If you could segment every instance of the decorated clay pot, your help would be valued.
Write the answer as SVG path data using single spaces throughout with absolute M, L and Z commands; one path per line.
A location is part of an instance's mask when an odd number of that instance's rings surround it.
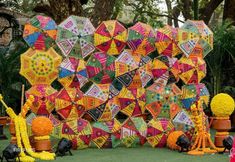
M 16 135 L 15 126 L 14 122 L 11 120 L 9 126 L 9 131 L 12 136 L 15 136 Z
M 228 119 L 217 119 L 213 120 L 213 125 L 212 123 L 213 128 L 217 130 L 219 132 L 226 132 L 230 130 L 231 128 L 231 121 Z
M 34 143 L 35 151 L 39 152 L 44 151 L 51 151 L 51 143 L 49 139 L 38 140 L 34 139 Z

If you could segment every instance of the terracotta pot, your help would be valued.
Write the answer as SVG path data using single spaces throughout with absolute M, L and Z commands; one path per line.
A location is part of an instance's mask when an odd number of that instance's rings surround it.
M 9 131 L 12 136 L 15 136 L 16 134 L 15 128 L 15 124 L 14 124 L 13 120 L 11 120 L 9 126 Z
M 215 135 L 215 138 L 214 143 L 216 147 L 220 147 L 223 148 L 224 147 L 223 144 L 223 140 L 229 136 L 225 135 L 227 136 L 219 135 Z
M 5 126 L 6 125 L 8 121 L 8 117 L 6 116 L 2 117 L 0 117 L 0 124 Z
M 231 128 L 231 121 L 228 119 L 214 119 L 212 124 L 213 128 L 217 130 L 219 132 L 226 132 L 230 130 Z
M 34 140 L 35 151 L 39 152 L 44 151 L 50 151 L 51 149 L 51 143 L 49 139 L 45 139 L 47 140 Z

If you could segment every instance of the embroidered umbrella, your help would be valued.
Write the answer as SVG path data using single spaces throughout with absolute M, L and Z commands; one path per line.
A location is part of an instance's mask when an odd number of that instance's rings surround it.
M 58 31 L 56 41 L 57 44 L 60 49 L 65 56 L 69 56 L 68 55 L 80 58 L 85 58 L 95 50 L 95 48 L 93 44 L 93 34 L 95 30 L 94 26 L 92 24 L 88 18 L 76 16 L 72 15 L 65 20 L 59 25 L 58 26 Z
M 147 125 L 143 119 L 142 117 L 130 117 L 132 118 L 128 118 L 122 125 L 121 130 L 121 140 L 123 144 L 127 147 L 133 147 L 137 145 L 135 144 L 139 144 L 144 145 L 144 144 L 146 141 L 147 129 Z
M 152 71 L 154 78 L 156 79 L 155 82 L 165 85 L 173 83 L 178 82 L 179 78 L 179 72 L 180 74 L 179 66 L 177 58 L 170 57 L 166 56 L 159 56 L 153 60 Z
M 171 119 L 179 112 L 181 108 L 181 104 L 180 100 L 181 90 L 174 84 L 169 85 L 165 86 L 160 85 L 160 87 L 156 82 L 146 89 L 146 108 L 151 114 L 154 118 L 158 117 L 162 117 L 166 118 Z
M 173 57 L 181 53 L 182 53 L 177 44 L 178 42 L 177 38 L 178 30 L 177 28 L 174 28 L 168 25 L 167 25 L 162 28 L 158 29 L 156 33 L 156 40 L 155 45 L 157 49 L 159 54 L 171 57 Z
M 93 130 L 92 137 L 91 137 L 94 144 L 99 148 L 113 148 L 117 147 L 120 143 L 120 132 L 121 126 L 120 122 L 116 119 L 112 119 L 114 120 L 103 122 L 95 122 L 93 125 Z
M 77 87 L 81 87 L 88 82 L 88 76 L 86 68 L 86 62 L 80 59 L 76 59 L 75 57 L 69 57 L 64 59 L 59 68 L 59 74 L 58 81 L 65 87 L 72 87 L 70 88 Z
M 71 119 L 75 119 L 84 115 L 85 111 L 85 107 L 83 101 L 83 92 L 81 91 L 77 88 L 70 88 L 66 87 L 62 89 L 61 89 L 56 98 L 55 103 L 57 113 L 64 119 L 71 120 Z
M 184 24 L 179 30 L 178 35 L 178 44 L 179 48 L 183 51 L 186 56 L 192 55 L 190 54 L 192 53 L 198 53 L 198 54 L 202 53 L 202 56 L 205 57 L 213 48 L 213 33 L 203 21 L 187 20 Z
M 94 53 L 89 59 L 87 63 L 86 67 L 88 74 L 89 78 L 94 81 L 94 82 L 103 84 L 110 83 L 112 82 L 115 76 L 115 66 L 114 62 L 116 58 L 114 56 L 110 56 L 104 53 L 98 52 L 96 53 Z
M 20 74 L 26 78 L 30 83 L 31 85 L 40 84 L 50 84 L 57 78 L 58 74 L 58 68 L 62 60 L 61 56 L 57 54 L 53 48 L 51 48 L 46 51 L 44 51 L 34 50 L 30 48 L 25 53 L 21 55 L 21 63 Z
M 193 137 L 195 132 L 195 127 L 194 123 L 191 118 L 189 114 L 183 110 L 179 112 L 175 117 L 172 122 L 173 122 L 175 129 L 175 130 L 179 130 L 184 132 L 187 137 L 188 137 L 191 141 Z
M 190 111 L 192 109 L 190 109 L 193 104 L 200 100 L 202 103 L 208 105 L 210 97 L 209 91 L 208 90 L 205 85 L 206 84 L 200 83 L 198 84 L 194 84 L 184 85 L 182 88 L 182 94 L 181 99 L 183 106 L 185 109 Z
M 44 16 L 40 15 L 36 15 L 38 16 L 35 16 L 25 23 L 24 28 L 23 37 L 25 41 L 26 41 L 29 46 L 35 49 L 40 50 L 46 50 L 51 47 L 54 43 L 56 38 L 57 30 L 57 26 L 54 20 L 49 17 Z
M 35 113 L 37 115 L 49 115 L 51 112 L 55 107 L 55 99 L 57 95 L 58 92 L 53 88 L 49 85 L 33 85 L 27 92 L 26 90 L 26 95 L 27 99 L 30 95 L 33 95 L 34 97 L 34 101 L 31 107 L 30 106 L 31 111 Z
M 153 119 L 149 121 L 148 126 L 147 132 L 147 136 L 146 138 L 149 144 L 153 147 L 165 147 L 167 142 L 167 138 L 170 132 L 174 131 L 174 126 L 172 122 L 167 119 L 163 118 L 159 118 L 157 119 Z
M 155 50 L 155 44 L 154 46 L 155 40 L 155 34 L 151 26 L 140 22 L 138 22 L 133 26 L 129 28 L 128 29 L 128 39 L 127 43 L 129 47 L 133 50 L 133 54 L 140 54 L 145 56 L 149 54 Z
M 193 83 L 195 84 L 200 83 L 200 82 L 206 75 L 206 64 L 204 60 L 202 58 L 198 57 L 193 57 L 185 58 L 187 57 L 182 57 L 179 61 L 179 68 L 181 72 L 179 76 L 184 83 L 187 84 Z
M 128 89 L 124 87 L 123 88 L 120 92 L 118 96 L 118 98 L 120 105 L 120 111 L 129 117 L 132 117 L 141 115 L 145 112 L 145 108 L 146 98 L 145 89 L 140 87 L 141 88 L 134 88 Z
M 121 24 L 116 20 L 110 20 L 106 21 L 103 21 L 97 28 L 94 34 L 94 44 L 96 47 L 98 49 L 103 52 L 105 52 L 110 55 L 117 55 L 125 48 L 126 44 L 127 35 L 127 31 L 123 25 Z

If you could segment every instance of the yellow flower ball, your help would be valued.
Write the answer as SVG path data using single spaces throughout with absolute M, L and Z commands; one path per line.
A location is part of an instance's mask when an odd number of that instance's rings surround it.
M 232 97 L 227 94 L 223 93 L 220 93 L 213 97 L 213 98 L 210 104 L 212 112 L 213 112 L 215 116 L 220 117 L 225 117 L 229 116 L 233 113 L 235 105 L 234 100 Z
M 167 147 L 174 150 L 180 150 L 180 147 L 176 144 L 178 137 L 184 134 L 184 132 L 180 131 L 175 131 L 171 132 L 168 136 L 167 141 Z
M 53 126 L 51 120 L 49 118 L 41 116 L 42 117 L 37 117 L 33 119 L 32 124 L 32 131 L 34 135 L 39 136 L 45 136 L 50 135 L 51 131 L 52 133 Z

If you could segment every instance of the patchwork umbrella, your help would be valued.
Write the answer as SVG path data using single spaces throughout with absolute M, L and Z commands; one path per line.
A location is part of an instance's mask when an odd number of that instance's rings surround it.
M 123 88 L 120 92 L 118 96 L 118 98 L 120 105 L 120 111 L 129 117 L 131 117 L 138 116 L 144 114 L 145 110 L 146 97 L 145 90 L 146 89 L 139 87 L 141 88 L 134 88 L 128 89 L 124 87 Z
M 58 68 L 62 60 L 61 56 L 57 54 L 53 48 L 48 49 L 45 53 L 45 51 L 34 50 L 30 48 L 23 54 L 21 54 L 21 63 L 20 74 L 26 78 L 30 83 L 31 85 L 40 84 L 50 84 L 57 78 L 58 74 Z
M 72 15 L 65 20 L 59 25 L 58 26 L 58 31 L 56 41 L 57 44 L 60 49 L 65 56 L 69 56 L 68 55 L 80 58 L 85 58 L 95 50 L 95 48 L 93 44 L 93 34 L 95 30 L 94 26 L 92 24 L 88 18 L 76 16 Z
M 84 115 L 85 111 L 85 107 L 83 101 L 83 92 L 81 91 L 77 88 L 70 88 L 66 87 L 62 89 L 61 89 L 56 98 L 55 103 L 57 113 L 64 119 L 71 120 L 71 119 L 75 119 Z
M 49 17 L 44 16 L 40 15 L 36 15 L 38 16 L 35 16 L 25 23 L 24 28 L 23 37 L 25 41 L 26 41 L 29 46 L 35 49 L 40 50 L 46 50 L 51 47 L 54 43 L 56 38 L 57 30 L 57 26 L 54 20 Z
M 179 78 L 179 72 L 180 74 L 179 66 L 177 58 L 170 57 L 166 56 L 159 56 L 153 60 L 152 71 L 153 75 L 156 80 L 154 81 L 160 84 L 161 82 L 164 86 L 165 85 L 173 83 L 178 82 Z
M 26 90 L 26 95 L 27 99 L 30 95 L 34 96 L 34 101 L 31 107 L 30 108 L 32 112 L 33 112 L 37 115 L 49 115 L 54 108 L 55 108 L 55 98 L 56 98 L 58 91 L 53 88 L 49 85 L 33 85 L 27 92 Z
M 190 109 L 193 104 L 200 100 L 202 103 L 208 105 L 210 97 L 209 91 L 208 90 L 205 85 L 206 84 L 200 83 L 198 84 L 194 84 L 184 85 L 182 88 L 182 94 L 181 99 L 183 106 L 185 109 L 190 111 L 192 109 Z
M 153 147 L 165 147 L 167 142 L 167 138 L 170 132 L 174 131 L 174 126 L 172 122 L 167 119 L 163 118 L 158 118 L 160 119 L 153 119 L 149 121 L 148 126 L 147 132 L 147 136 L 146 138 L 149 144 Z
M 165 86 L 159 85 L 156 83 L 155 83 L 146 89 L 146 108 L 151 114 L 154 118 L 158 117 L 162 117 L 166 118 L 171 119 L 179 112 L 181 108 L 181 104 L 180 100 L 181 90 L 174 84 L 169 85 Z
M 151 26 L 148 25 L 140 22 L 138 22 L 133 26 L 129 28 L 128 29 L 128 39 L 127 43 L 129 47 L 133 50 L 133 54 L 140 54 L 145 56 L 149 54 L 155 50 L 155 44 L 154 46 L 155 40 L 155 34 Z
M 96 53 L 94 53 L 89 59 L 87 63 L 86 67 L 88 74 L 89 78 L 94 81 L 94 82 L 103 84 L 110 83 L 112 82 L 115 76 L 115 66 L 114 62 L 116 58 L 114 56 L 110 56 L 104 53 L 98 52 Z
M 176 130 L 180 130 L 184 132 L 187 137 L 188 137 L 191 141 L 193 137 L 195 132 L 195 127 L 194 123 L 191 118 L 189 114 L 183 110 L 179 112 L 172 121 Z
M 135 144 L 139 144 L 144 145 L 144 144 L 146 141 L 147 129 L 147 125 L 143 119 L 142 117 L 130 117 L 132 118 L 128 118 L 122 125 L 121 130 L 121 140 L 123 144 L 127 147 L 133 147 L 137 145 Z
M 94 44 L 96 47 L 98 49 L 103 52 L 105 52 L 110 55 L 117 55 L 125 48 L 126 44 L 127 35 L 127 31 L 123 25 L 121 24 L 116 20 L 110 20 L 106 21 L 103 21 L 97 28 L 94 34 Z
M 176 28 L 174 28 L 168 25 L 167 25 L 162 28 L 158 29 L 156 33 L 156 40 L 155 45 L 157 49 L 159 54 L 171 57 L 173 57 L 181 53 L 182 53 L 177 44 L 177 39 L 178 29 Z
M 121 126 L 120 122 L 116 119 L 112 119 L 114 120 L 103 122 L 95 122 L 93 125 L 93 130 L 92 137 L 91 137 L 94 144 L 99 148 L 113 148 L 117 147 L 120 143 L 120 132 Z
M 200 54 L 201 52 L 204 58 L 213 48 L 213 33 L 203 21 L 199 21 L 187 20 L 184 24 L 179 30 L 178 35 L 178 44 L 179 48 L 183 51 L 186 56 L 192 55 L 190 54 L 192 53 L 197 53 Z
M 200 82 L 206 75 L 206 64 L 204 60 L 202 58 L 198 57 L 189 57 L 191 58 L 182 57 L 179 61 L 179 67 L 181 72 L 179 76 L 184 83 L 187 84 L 193 83 L 195 84 L 200 83 Z
M 77 87 L 81 87 L 88 82 L 88 76 L 86 68 L 86 62 L 80 59 L 77 59 L 73 57 L 69 57 L 64 59 L 59 68 L 59 74 L 58 81 L 65 87 L 72 87 L 70 88 Z

